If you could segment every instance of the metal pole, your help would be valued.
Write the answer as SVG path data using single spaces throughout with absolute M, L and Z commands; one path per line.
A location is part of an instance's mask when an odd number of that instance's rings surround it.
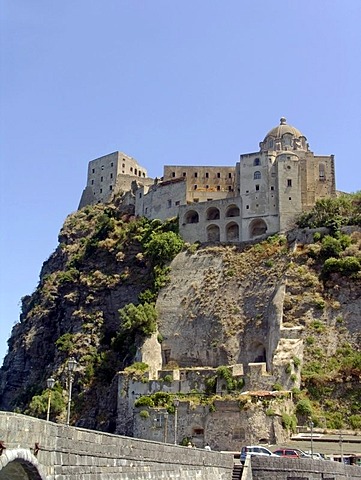
M 177 431 L 178 415 L 178 411 L 177 406 L 175 406 L 174 421 L 174 445 L 177 445 Z
M 48 396 L 47 415 L 47 421 L 49 421 L 50 416 L 51 398 L 51 393 L 53 388 L 55 384 L 55 380 L 52 378 L 48 378 L 47 381 L 47 387 L 49 391 Z
M 310 423 L 311 431 L 311 455 L 313 459 L 313 452 L 314 454 L 313 449 L 313 428 L 314 424 L 312 420 Z
M 68 397 L 67 414 L 67 418 L 66 425 L 69 425 L 70 423 L 70 416 L 71 402 L 72 390 L 73 376 L 71 372 L 69 372 L 69 384 Z
M 49 421 L 50 415 L 51 398 L 51 389 L 49 389 L 48 399 L 47 412 L 47 416 L 46 420 Z
M 340 435 L 340 448 L 341 458 L 341 462 L 344 463 L 343 448 L 343 437 L 341 433 Z
M 70 425 L 70 412 L 71 406 L 72 388 L 72 384 L 74 379 L 73 372 L 76 367 L 77 363 L 75 359 L 76 358 L 70 357 L 68 361 L 67 367 L 68 371 L 68 395 L 67 416 L 67 420 L 66 425 Z
M 164 415 L 164 443 L 167 443 L 167 438 L 168 422 L 168 412 L 165 412 Z

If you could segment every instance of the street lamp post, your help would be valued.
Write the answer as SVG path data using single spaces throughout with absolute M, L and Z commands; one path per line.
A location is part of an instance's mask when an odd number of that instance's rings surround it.
M 174 414 L 174 445 L 177 445 L 177 437 L 178 431 L 177 433 L 178 427 L 178 411 L 179 401 L 178 399 L 174 399 L 173 404 L 175 409 Z
M 77 363 L 73 356 L 68 359 L 67 369 L 68 371 L 68 397 L 67 414 L 67 418 L 66 425 L 70 425 L 70 411 L 71 407 L 72 387 L 74 377 L 73 373 Z
M 168 417 L 169 415 L 167 411 L 165 412 L 164 413 L 164 443 L 167 443 L 167 438 L 168 422 Z
M 311 457 L 313 458 L 313 430 L 314 424 L 312 420 L 311 420 L 309 424 L 311 429 Z
M 341 462 L 342 464 L 344 463 L 343 448 L 343 436 L 341 432 L 339 439 L 340 449 Z
M 51 393 L 53 388 L 55 384 L 55 382 L 54 378 L 48 378 L 47 381 L 48 395 L 47 414 L 46 420 L 49 421 L 50 415 L 51 397 Z

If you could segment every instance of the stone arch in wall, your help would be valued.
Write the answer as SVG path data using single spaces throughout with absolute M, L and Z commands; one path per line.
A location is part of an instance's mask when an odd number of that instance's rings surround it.
M 226 240 L 232 242 L 239 241 L 239 225 L 235 222 L 230 222 L 226 227 Z
M 238 206 L 236 205 L 231 205 L 227 208 L 226 213 L 226 217 L 236 217 L 240 216 L 240 210 Z
M 207 227 L 207 241 L 210 242 L 219 242 L 220 240 L 220 230 L 218 225 L 216 225 L 212 224 Z
M 206 213 L 206 219 L 209 220 L 216 220 L 220 219 L 220 213 L 219 209 L 215 207 L 212 207 L 208 209 Z
M 267 226 L 266 222 L 262 219 L 255 219 L 250 223 L 249 230 L 249 234 L 250 238 L 256 237 L 265 234 L 267 231 Z
M 184 218 L 184 222 L 187 224 L 198 223 L 199 221 L 199 213 L 194 210 L 190 210 L 185 214 Z
M 2 454 L 2 467 L 0 470 L 0 480 L 16 479 L 19 480 L 46 480 L 46 475 L 36 457 L 28 450 L 19 448 L 17 449 L 5 450 Z

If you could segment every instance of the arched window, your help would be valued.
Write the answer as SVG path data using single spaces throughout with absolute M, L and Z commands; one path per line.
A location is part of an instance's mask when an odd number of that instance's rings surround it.
M 255 158 L 254 161 L 253 165 L 255 166 L 259 166 L 260 164 L 260 159 L 259 158 Z
M 218 226 L 216 225 L 209 225 L 207 228 L 207 241 L 210 242 L 219 242 L 220 240 L 220 230 Z
M 232 242 L 234 242 L 239 241 L 239 225 L 233 221 L 226 226 L 226 237 L 227 241 Z
M 198 223 L 199 221 L 199 217 L 198 212 L 197 212 L 193 210 L 189 210 L 185 215 L 184 219 L 186 224 Z
M 239 207 L 235 205 L 230 205 L 232 206 L 229 206 L 226 212 L 226 217 L 236 217 L 240 215 L 240 211 Z
M 254 180 L 261 179 L 261 173 L 260 171 L 256 171 L 255 173 L 254 171 Z
M 251 238 L 265 234 L 267 231 L 267 225 L 264 220 L 260 219 L 256 219 L 251 222 L 251 223 L 249 227 L 249 234 L 250 238 Z
M 206 219 L 209 220 L 216 220 L 220 219 L 220 212 L 218 208 L 212 207 L 208 209 L 206 213 Z

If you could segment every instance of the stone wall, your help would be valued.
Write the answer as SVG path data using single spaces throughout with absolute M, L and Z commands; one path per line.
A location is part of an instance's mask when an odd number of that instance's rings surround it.
M 62 480 L 78 478 L 112 480 L 171 479 L 227 480 L 232 478 L 233 457 L 219 453 L 124 437 L 56 424 L 18 414 L 0 412 L 0 439 L 6 448 L 0 457 L 0 478 L 5 477 L 17 466 L 23 465 L 24 471 L 30 479 L 42 478 L 43 480 L 56 478 Z
M 315 460 L 299 458 L 300 459 L 293 459 L 270 457 L 254 457 L 250 460 L 252 476 L 246 476 L 247 480 L 335 480 L 354 480 L 361 479 L 361 468 L 357 466 L 352 466 L 344 465 L 338 462 L 321 460 Z

